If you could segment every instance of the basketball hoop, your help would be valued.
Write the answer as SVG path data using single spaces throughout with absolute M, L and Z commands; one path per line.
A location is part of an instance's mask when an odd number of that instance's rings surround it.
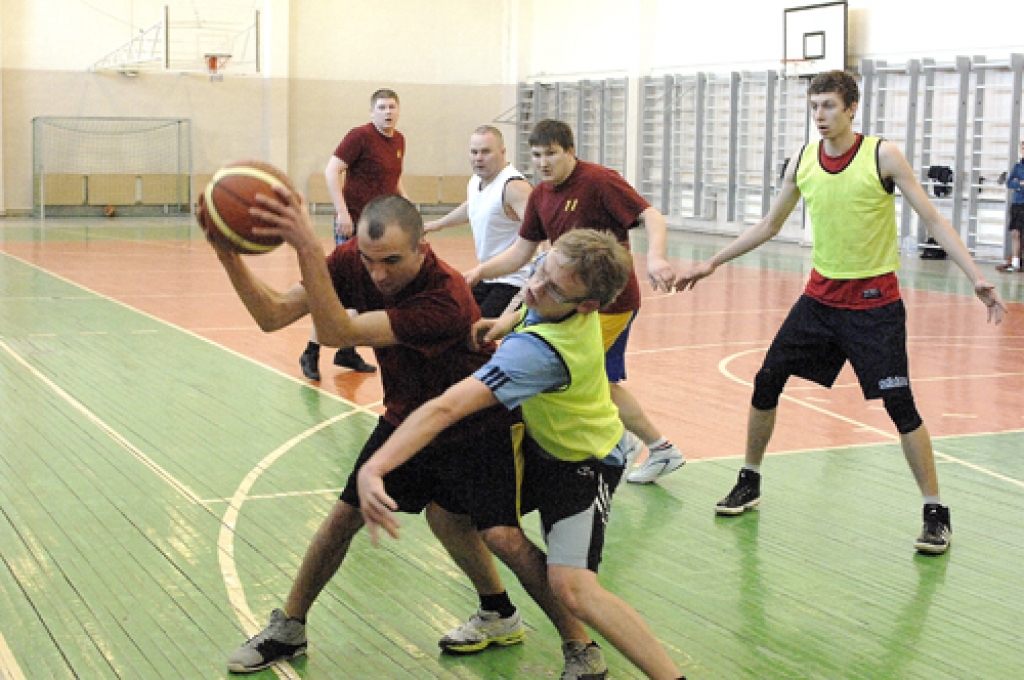
M 209 76 L 211 82 L 218 81 L 223 81 L 223 71 L 232 55 L 224 53 L 208 53 L 204 55 Z
M 787 78 L 802 78 L 809 79 L 818 74 L 815 68 L 818 61 L 814 59 L 798 58 L 796 59 L 782 59 L 781 62 L 783 76 Z

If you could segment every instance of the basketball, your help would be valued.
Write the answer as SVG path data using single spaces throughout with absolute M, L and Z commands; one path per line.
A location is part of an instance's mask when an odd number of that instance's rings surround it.
M 260 254 L 272 251 L 282 243 L 281 238 L 256 235 L 252 230 L 264 224 L 261 220 L 251 215 L 249 209 L 256 204 L 256 194 L 275 196 L 275 187 L 284 186 L 294 191 L 292 183 L 284 173 L 270 164 L 259 161 L 244 161 L 229 165 L 216 172 L 199 199 L 204 229 L 214 242 L 243 254 Z
M 106 205 L 104 209 L 104 215 L 107 217 L 114 217 L 116 214 L 116 208 L 112 205 Z

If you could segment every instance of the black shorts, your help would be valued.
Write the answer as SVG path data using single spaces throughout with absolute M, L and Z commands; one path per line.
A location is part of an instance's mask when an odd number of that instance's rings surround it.
M 502 315 L 520 289 L 519 287 L 510 284 L 478 282 L 472 289 L 475 300 L 481 311 L 483 318 L 496 318 Z
M 556 460 L 546 453 L 528 436 L 523 446 L 525 466 L 522 495 L 524 515 L 533 510 L 539 510 L 544 540 L 548 550 L 547 563 L 588 569 L 596 573 L 601 559 L 612 496 L 623 474 L 623 467 L 606 464 L 597 459 L 575 462 Z
M 1016 231 L 1024 233 L 1024 203 L 1011 203 L 1010 219 L 1008 231 Z
M 863 310 L 844 309 L 827 306 L 803 294 L 793 307 L 769 348 L 762 367 L 782 375 L 795 375 L 828 388 L 832 386 L 845 362 L 849 360 L 857 376 L 865 399 L 874 399 L 910 391 L 906 345 L 906 314 L 902 299 L 878 308 Z
M 522 476 L 522 443 L 524 426 L 520 423 L 511 426 L 479 428 L 463 439 L 428 445 L 410 460 L 384 477 L 385 492 L 399 505 L 399 511 L 414 514 L 421 512 L 431 500 L 449 512 L 469 515 L 477 528 L 481 530 L 497 526 L 519 526 L 519 493 Z M 340 498 L 354 507 L 358 507 L 357 474 L 362 465 L 379 449 L 395 430 L 395 426 L 381 418 L 361 451 Z

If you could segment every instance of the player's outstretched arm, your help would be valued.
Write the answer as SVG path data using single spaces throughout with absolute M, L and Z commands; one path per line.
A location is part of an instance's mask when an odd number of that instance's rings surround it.
M 472 286 L 483 280 L 490 280 L 517 271 L 531 261 L 539 243 L 525 239 L 520 236 L 508 249 L 486 262 L 480 264 L 464 273 L 467 283 Z
M 238 253 L 223 246 L 219 240 L 210 238 L 202 212 L 206 209 L 201 195 L 197 208 L 197 220 L 207 236 L 239 297 L 261 329 L 267 333 L 286 327 L 309 312 L 304 290 L 300 284 L 282 293 L 274 289 L 255 276 Z
M 892 178 L 902 194 L 904 199 L 917 213 L 928 232 L 949 255 L 971 281 L 977 296 L 988 308 L 988 322 L 1000 323 L 1006 311 L 1005 305 L 992 285 L 986 280 L 961 239 L 952 226 L 936 209 L 927 196 L 923 188 L 916 178 L 912 169 L 900 150 L 891 142 L 882 142 L 879 151 L 880 169 L 884 178 Z
M 469 221 L 468 212 L 468 201 L 463 203 L 439 219 L 424 223 L 424 231 L 429 233 L 439 231 L 445 228 L 451 227 L 467 223 Z
M 639 215 L 639 223 L 646 229 L 648 236 L 648 249 L 647 264 L 649 280 L 655 291 L 672 292 L 676 280 L 676 274 L 666 258 L 667 246 L 667 227 L 664 217 L 660 211 L 653 207 L 648 207 Z
M 779 194 L 772 203 L 767 213 L 760 221 L 743 232 L 733 241 L 711 258 L 694 266 L 676 281 L 677 290 L 683 291 L 694 287 L 698 281 L 709 276 L 721 265 L 756 248 L 777 235 L 799 200 L 800 192 L 796 185 L 794 175 L 797 163 L 789 163 Z
M 409 460 L 444 430 L 470 415 L 498 403 L 492 391 L 475 377 L 469 377 L 454 385 L 440 396 L 424 404 L 414 411 L 363 466 L 357 476 L 357 485 L 360 501 L 360 509 L 374 545 L 378 545 L 378 527 L 384 528 L 392 537 L 397 539 L 399 524 L 393 512 L 398 509 L 394 502 L 384 491 L 383 476 Z

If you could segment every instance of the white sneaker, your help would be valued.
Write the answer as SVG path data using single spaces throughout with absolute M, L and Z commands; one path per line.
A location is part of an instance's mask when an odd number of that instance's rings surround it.
M 588 645 L 578 641 L 569 641 L 562 644 L 562 648 L 565 664 L 560 680 L 604 680 L 607 676 L 607 665 L 604 659 L 602 651 L 595 641 Z
M 648 459 L 637 469 L 628 474 L 627 481 L 631 483 L 645 484 L 652 483 L 659 478 L 669 474 L 680 468 L 685 462 L 683 455 L 674 444 L 669 444 L 650 451 Z
M 288 618 L 281 609 L 276 609 L 271 612 L 270 620 L 266 628 L 232 653 L 227 662 L 227 669 L 233 673 L 249 673 L 259 671 L 279 661 L 286 661 L 306 653 L 307 643 L 304 624 L 298 620 Z
M 520 643 L 525 639 L 525 630 L 518 610 L 510 616 L 503 618 L 495 611 L 478 610 L 466 623 L 448 632 L 439 642 L 439 646 L 443 651 L 456 654 L 468 654 L 480 651 L 492 644 L 507 646 Z

